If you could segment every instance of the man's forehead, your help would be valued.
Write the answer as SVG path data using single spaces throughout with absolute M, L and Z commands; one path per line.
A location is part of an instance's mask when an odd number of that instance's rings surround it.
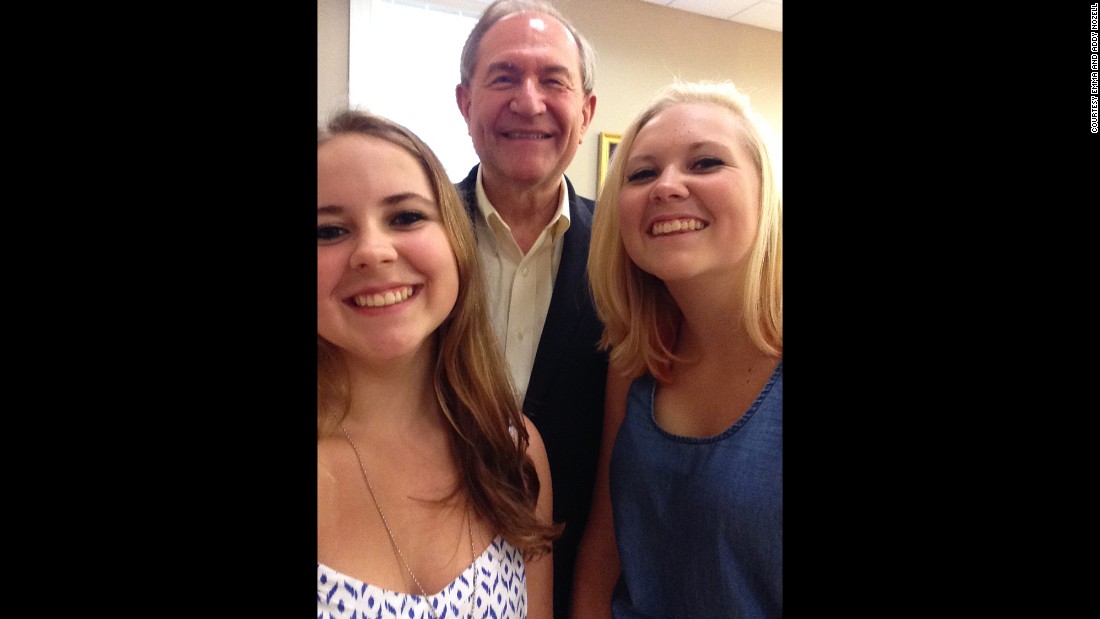
M 549 15 L 533 12 L 525 12 L 509 15 L 502 18 L 490 27 L 484 36 L 487 40 L 506 39 L 510 40 L 516 37 L 531 38 L 535 40 L 545 42 L 552 41 L 576 49 L 577 42 L 570 31 L 561 22 Z
M 571 73 L 580 69 L 580 56 L 575 37 L 561 23 L 549 16 L 537 13 L 519 13 L 503 18 L 491 27 L 480 44 L 478 64 L 490 70 L 530 69 L 534 64 L 539 72 L 554 71 L 565 71 Z

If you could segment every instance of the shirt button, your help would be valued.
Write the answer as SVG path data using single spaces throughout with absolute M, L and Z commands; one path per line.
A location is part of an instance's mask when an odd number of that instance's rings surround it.
M 524 267 L 522 271 L 523 276 L 525 276 L 526 277 L 528 275 L 529 269 L 528 267 Z

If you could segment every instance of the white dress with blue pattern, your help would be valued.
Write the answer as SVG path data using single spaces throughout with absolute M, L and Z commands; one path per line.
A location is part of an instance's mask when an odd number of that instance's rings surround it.
M 440 592 L 426 598 L 421 595 L 391 591 L 368 584 L 318 563 L 317 619 L 433 619 L 434 615 L 441 619 L 465 619 L 470 609 L 469 597 L 475 568 L 477 572 L 477 588 L 472 616 L 476 619 L 525 619 L 527 615 L 527 596 L 525 564 L 521 553 L 499 535 L 472 564 Z M 429 603 L 436 610 L 433 616 Z

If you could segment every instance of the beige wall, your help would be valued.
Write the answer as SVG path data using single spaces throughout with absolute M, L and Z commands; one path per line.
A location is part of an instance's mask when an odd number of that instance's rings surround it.
M 347 106 L 349 94 L 348 84 L 350 0 L 318 0 L 318 33 L 317 50 L 318 74 L 318 121 L 320 122 L 334 110 Z
M 750 97 L 754 107 L 770 122 L 778 135 L 782 136 L 782 33 L 676 10 L 636 0 L 552 0 L 588 39 L 597 52 L 596 88 L 597 104 L 594 119 L 576 156 L 566 173 L 580 194 L 595 198 L 599 132 L 620 133 L 654 92 L 676 77 L 688 80 L 731 80 Z M 348 104 L 348 40 L 349 0 L 318 0 L 318 119 L 324 117 L 333 110 Z M 422 136 L 430 145 L 432 136 Z

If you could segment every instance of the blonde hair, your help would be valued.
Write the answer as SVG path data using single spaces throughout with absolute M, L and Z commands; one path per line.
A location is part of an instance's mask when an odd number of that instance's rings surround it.
M 597 313 L 605 325 L 599 348 L 610 349 L 611 364 L 631 376 L 637 376 L 648 370 L 657 379 L 667 382 L 674 357 L 672 351 L 681 317 L 680 310 L 661 280 L 637 267 L 629 258 L 622 240 L 618 206 L 624 180 L 624 165 L 639 131 L 661 111 L 680 104 L 693 103 L 715 104 L 729 110 L 737 119 L 742 130 L 743 145 L 750 153 L 759 177 L 760 195 L 759 227 L 749 254 L 744 291 L 743 320 L 753 343 L 763 352 L 782 356 L 782 210 L 781 191 L 769 152 L 770 128 L 751 108 L 747 97 L 730 82 L 691 82 L 675 81 L 663 89 L 649 102 L 624 133 L 610 164 L 604 186 L 597 200 L 587 269 Z
M 489 316 L 485 288 L 473 231 L 461 200 L 444 167 L 432 150 L 411 131 L 393 121 L 367 112 L 346 110 L 334 116 L 318 134 L 318 147 L 336 135 L 357 134 L 380 138 L 405 149 L 419 162 L 428 179 L 441 212 L 445 232 L 457 260 L 459 285 L 455 307 L 435 332 L 437 357 L 434 372 L 434 388 L 440 407 L 453 430 L 451 437 L 461 481 L 479 515 L 495 526 L 502 536 L 530 557 L 549 551 L 553 540 L 560 535 L 561 527 L 540 521 L 534 512 L 541 484 L 527 451 L 529 436 Z M 333 432 L 349 406 L 348 372 L 335 346 L 318 335 L 318 439 Z

